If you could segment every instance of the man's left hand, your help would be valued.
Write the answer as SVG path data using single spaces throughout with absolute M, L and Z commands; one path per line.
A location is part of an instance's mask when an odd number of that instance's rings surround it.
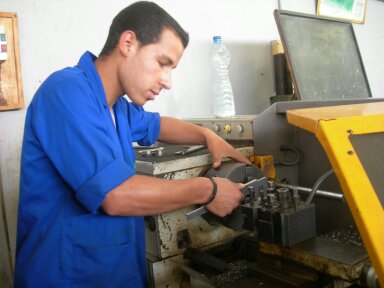
M 209 130 L 206 134 L 206 145 L 208 149 L 212 155 L 213 161 L 213 167 L 216 168 L 220 167 L 223 158 L 228 157 L 236 161 L 242 162 L 247 164 L 251 164 L 250 160 L 243 155 L 227 142 L 213 132 Z

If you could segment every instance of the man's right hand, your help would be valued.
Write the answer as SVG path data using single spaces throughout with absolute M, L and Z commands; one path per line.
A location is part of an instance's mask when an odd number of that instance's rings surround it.
M 207 204 L 207 209 L 214 214 L 220 217 L 223 217 L 231 213 L 235 208 L 239 206 L 244 197 L 241 191 L 244 187 L 244 184 L 240 183 L 235 183 L 225 178 L 215 177 L 217 185 L 217 192 L 216 196 L 212 202 L 208 206 Z

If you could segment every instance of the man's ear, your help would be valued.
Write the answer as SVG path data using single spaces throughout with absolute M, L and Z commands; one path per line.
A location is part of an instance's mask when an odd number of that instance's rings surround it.
M 126 56 L 130 53 L 136 49 L 138 42 L 136 35 L 133 31 L 127 30 L 128 31 L 124 31 L 120 36 L 118 44 L 118 48 L 120 52 L 121 53 Z

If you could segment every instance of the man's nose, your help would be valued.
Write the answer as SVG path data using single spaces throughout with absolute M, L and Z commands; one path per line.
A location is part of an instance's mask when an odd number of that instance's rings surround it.
M 166 70 L 163 71 L 161 78 L 161 83 L 160 83 L 162 87 L 166 89 L 170 89 L 172 84 L 171 81 L 171 70 L 166 69 Z

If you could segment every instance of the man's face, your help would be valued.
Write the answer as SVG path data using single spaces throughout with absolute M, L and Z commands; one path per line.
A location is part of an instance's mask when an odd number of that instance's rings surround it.
M 133 48 L 129 58 L 120 66 L 119 73 L 119 80 L 125 93 L 126 93 L 132 102 L 138 105 L 143 105 L 149 100 L 154 100 L 155 96 L 158 95 L 163 88 L 167 89 L 171 89 L 171 73 L 178 63 L 183 53 L 184 49 L 181 41 L 174 32 L 168 29 L 164 29 L 160 36 L 160 40 L 156 43 L 140 46 L 138 41 Z

